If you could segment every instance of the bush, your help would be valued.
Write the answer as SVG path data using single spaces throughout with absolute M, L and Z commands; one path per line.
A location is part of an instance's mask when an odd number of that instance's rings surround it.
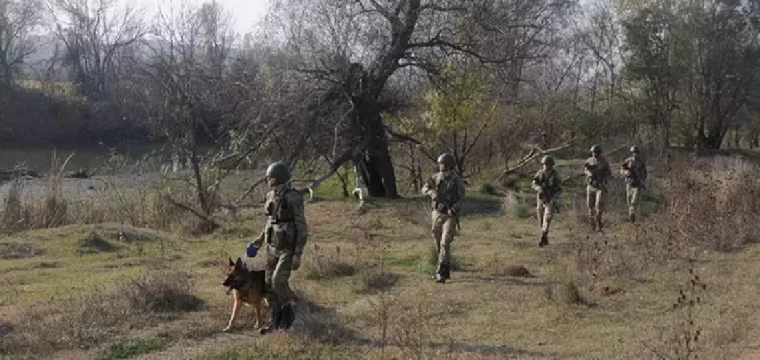
M 355 266 L 342 259 L 340 247 L 336 247 L 335 253 L 327 253 L 315 245 L 310 255 L 306 259 L 305 268 L 306 278 L 312 280 L 324 280 L 354 275 L 357 271 Z

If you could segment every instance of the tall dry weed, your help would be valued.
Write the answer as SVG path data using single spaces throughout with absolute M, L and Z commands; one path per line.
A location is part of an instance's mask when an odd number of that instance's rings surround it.
M 718 157 L 704 163 L 699 167 L 687 162 L 676 163 L 670 172 L 659 183 L 665 200 L 662 210 L 652 219 L 638 228 L 633 237 L 651 250 L 668 257 L 690 255 L 706 250 L 719 251 L 732 251 L 753 240 L 760 229 L 760 224 L 756 220 L 756 215 L 760 209 L 760 184 L 756 180 L 760 173 L 755 165 L 738 158 Z M 659 256 L 653 252 L 651 256 Z

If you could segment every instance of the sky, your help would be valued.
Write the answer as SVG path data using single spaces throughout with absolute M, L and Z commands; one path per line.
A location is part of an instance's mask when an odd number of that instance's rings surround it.
M 217 0 L 222 6 L 232 14 L 235 19 L 235 28 L 238 33 L 243 34 L 251 30 L 255 22 L 259 21 L 265 13 L 268 5 L 268 0 Z
M 232 15 L 235 21 L 235 31 L 242 35 L 252 30 L 256 22 L 262 19 L 268 7 L 269 0 L 216 0 L 226 10 Z M 138 3 L 147 8 L 150 12 L 155 11 L 157 4 L 162 0 L 122 0 L 123 3 L 130 4 Z M 190 3 L 202 4 L 205 0 L 189 0 Z

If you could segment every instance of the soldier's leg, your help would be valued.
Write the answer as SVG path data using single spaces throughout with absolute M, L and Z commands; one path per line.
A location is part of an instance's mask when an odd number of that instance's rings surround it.
M 450 277 L 451 244 L 454 240 L 455 222 L 453 218 L 447 216 L 442 219 L 442 228 L 441 245 L 439 253 L 437 274 L 439 277 L 435 280 L 444 280 Z
M 586 196 L 589 219 L 593 230 L 596 226 L 596 193 L 595 189 L 590 186 L 587 186 L 587 196 Z
M 639 188 L 631 188 L 630 195 L 629 215 L 631 220 L 631 221 L 635 221 L 638 206 L 639 202 L 640 193 L 641 189 Z
M 431 231 L 434 243 L 436 249 L 436 253 L 440 253 L 441 240 L 443 232 L 443 222 L 441 216 L 435 210 L 432 214 L 432 227 Z
M 542 233 L 541 240 L 539 244 L 539 248 L 548 245 L 549 241 L 548 240 L 549 228 L 554 212 L 554 208 L 551 203 L 546 204 L 542 204 L 543 210 L 543 215 L 542 213 L 543 221 L 541 227 Z
M 595 195 L 596 195 L 595 201 L 596 213 L 596 222 L 597 230 L 601 231 L 602 227 L 602 216 L 606 203 L 606 193 L 601 190 L 597 190 Z
M 536 210 L 539 227 L 543 227 L 544 218 L 544 214 L 543 203 L 540 198 L 537 198 L 537 203 Z
M 273 281 L 276 270 L 279 263 L 279 259 L 274 248 L 267 246 L 267 255 L 265 272 L 266 294 L 265 293 L 270 311 L 270 318 L 266 326 L 261 327 L 260 331 L 262 334 L 270 331 L 276 327 L 281 321 L 281 304 L 280 299 L 275 289 Z
M 276 268 L 273 275 L 272 282 L 274 290 L 276 293 L 279 300 L 279 305 L 282 312 L 282 322 L 276 326 L 279 327 L 286 329 L 289 328 L 294 320 L 294 314 L 290 302 L 293 296 L 293 293 L 289 285 L 289 280 L 291 273 L 293 254 L 289 251 L 280 254 Z
M 553 204 L 547 204 L 545 205 L 544 206 L 544 212 L 543 216 L 544 220 L 542 226 L 542 231 L 548 234 L 551 222 L 553 218 L 554 213 L 554 209 Z

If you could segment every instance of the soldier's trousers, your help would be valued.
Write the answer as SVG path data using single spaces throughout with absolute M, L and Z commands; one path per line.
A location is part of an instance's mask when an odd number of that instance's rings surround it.
M 289 285 L 289 280 L 291 273 L 293 254 L 292 250 L 276 250 L 276 248 L 268 246 L 265 277 L 267 287 L 273 292 L 275 296 L 269 299 L 276 304 L 270 304 L 270 307 L 277 306 L 284 306 L 291 298 L 293 293 Z
M 640 194 L 641 190 L 639 187 L 633 187 L 628 184 L 626 186 L 627 202 L 629 211 L 629 215 L 635 214 L 639 201 Z
M 548 233 L 550 224 L 554 214 L 555 209 L 551 201 L 545 203 L 539 198 L 537 201 L 537 218 L 542 232 Z
M 606 201 L 606 193 L 603 189 L 599 189 L 592 186 L 587 186 L 587 203 L 589 214 L 589 216 L 594 217 L 599 221 L 604 210 Z
M 433 210 L 432 215 L 432 233 L 438 254 L 438 264 L 449 264 L 451 255 L 450 246 L 454 238 L 454 233 L 456 225 L 456 220 L 447 214 L 443 214 Z

